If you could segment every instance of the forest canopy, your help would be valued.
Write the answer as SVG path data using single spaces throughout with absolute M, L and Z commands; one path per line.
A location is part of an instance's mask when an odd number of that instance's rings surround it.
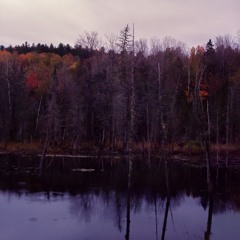
M 78 39 L 75 46 L 60 44 L 56 47 L 52 45 L 40 44 L 30 46 L 27 42 L 19 46 L 0 47 L 0 140 L 5 143 L 12 142 L 22 142 L 43 141 L 48 134 L 50 137 L 50 144 L 54 146 L 64 146 L 69 149 L 78 150 L 86 143 L 96 147 L 112 150 L 125 148 L 138 143 L 150 143 L 152 149 L 157 148 L 164 141 L 170 143 L 186 143 L 192 141 L 202 141 L 207 138 L 211 143 L 238 144 L 240 140 L 240 105 L 240 45 L 236 38 L 229 35 L 216 37 L 214 41 L 210 40 L 203 46 L 192 47 L 190 51 L 186 51 L 185 44 L 167 36 L 161 41 L 155 38 L 148 42 L 145 38 L 135 41 L 129 29 L 124 28 L 117 37 L 113 36 L 108 37 L 106 42 L 102 41 L 95 32 L 90 33 L 86 32 Z

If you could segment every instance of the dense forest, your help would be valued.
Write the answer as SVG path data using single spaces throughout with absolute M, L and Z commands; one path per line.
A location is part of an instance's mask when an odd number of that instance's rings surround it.
M 173 144 L 186 145 L 193 142 L 209 146 L 209 144 L 238 144 L 240 140 L 240 105 L 240 47 L 230 35 L 216 37 L 215 41 L 206 41 L 206 45 L 194 47 L 188 51 L 184 48 L 184 44 L 168 37 L 161 41 L 156 38 L 152 39 L 149 45 L 146 39 L 135 41 L 134 35 L 128 26 L 120 32 L 119 37 L 111 36 L 103 43 L 96 32 L 86 33 L 80 36 L 75 46 L 61 44 L 57 47 L 40 44 L 30 46 L 27 42 L 20 46 L 0 47 L 0 139 L 6 149 L 10 142 L 30 143 L 35 142 L 43 143 L 48 142 L 50 146 L 76 151 L 89 147 L 93 149 L 102 149 L 110 151 L 121 150 L 129 151 L 136 150 L 139 146 L 146 148 L 148 152 L 156 151 L 166 144 Z

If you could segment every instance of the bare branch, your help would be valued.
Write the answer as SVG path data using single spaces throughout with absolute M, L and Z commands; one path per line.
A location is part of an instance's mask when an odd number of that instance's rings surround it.
M 83 35 L 79 35 L 79 38 L 77 40 L 77 44 L 82 46 L 84 48 L 88 48 L 94 50 L 99 49 L 102 45 L 102 41 L 99 37 L 97 32 L 94 31 L 90 32 L 85 31 Z

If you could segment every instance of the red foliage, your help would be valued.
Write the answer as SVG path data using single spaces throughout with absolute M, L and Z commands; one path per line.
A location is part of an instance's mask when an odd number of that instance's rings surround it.
M 36 73 L 32 72 L 27 76 L 26 83 L 27 87 L 31 90 L 38 88 L 38 79 Z

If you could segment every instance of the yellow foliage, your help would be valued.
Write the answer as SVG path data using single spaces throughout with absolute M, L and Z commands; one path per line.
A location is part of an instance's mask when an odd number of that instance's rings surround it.
M 78 68 L 79 64 L 79 62 L 77 61 L 73 63 L 68 69 L 72 72 L 76 72 Z

